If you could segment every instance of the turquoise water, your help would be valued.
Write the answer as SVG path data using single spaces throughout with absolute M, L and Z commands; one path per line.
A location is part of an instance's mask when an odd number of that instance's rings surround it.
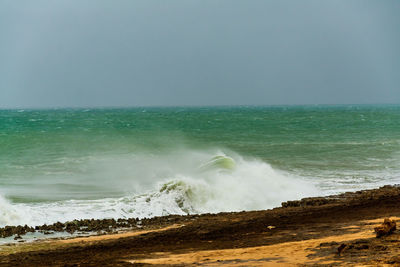
M 0 110 L 0 193 L 3 197 L 0 203 L 0 224 L 13 224 L 25 222 L 38 223 L 67 219 L 90 217 L 121 217 L 166 215 L 172 213 L 180 214 L 237 210 L 271 208 L 288 199 L 311 195 L 320 195 L 400 182 L 400 106 L 277 106 L 273 107 L 233 107 L 98 109 L 10 110 Z M 214 169 L 205 171 L 200 168 L 214 157 L 222 155 L 236 162 L 235 170 Z

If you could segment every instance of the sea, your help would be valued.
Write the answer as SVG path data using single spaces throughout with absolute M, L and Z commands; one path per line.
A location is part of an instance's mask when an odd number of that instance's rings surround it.
M 306 106 L 233 106 L 211 107 L 163 107 L 76 109 L 20 109 L 0 110 L 0 226 L 25 224 L 36 225 L 90 218 L 141 218 L 176 214 L 180 215 L 269 209 L 280 206 L 281 202 L 306 197 L 327 195 L 400 183 L 400 105 L 312 105 Z

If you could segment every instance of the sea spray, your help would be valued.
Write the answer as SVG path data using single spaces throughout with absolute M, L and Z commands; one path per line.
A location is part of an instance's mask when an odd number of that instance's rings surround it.
M 20 224 L 23 220 L 20 213 L 17 209 L 18 208 L 14 206 L 8 201 L 1 196 L 0 197 L 0 225 L 1 227 L 7 225 L 15 225 Z
M 257 210 L 270 208 L 278 206 L 283 201 L 316 194 L 316 190 L 310 183 L 289 177 L 275 170 L 268 164 L 259 160 L 251 159 L 245 159 L 234 153 L 230 159 L 235 162 L 235 166 L 228 170 L 222 165 L 205 170 L 197 167 L 204 165 L 207 161 L 195 162 L 196 168 L 184 166 L 183 167 L 175 161 L 164 161 L 164 164 L 159 164 L 163 157 L 153 158 L 146 177 L 150 177 L 157 173 L 163 173 L 168 175 L 160 180 L 156 180 L 151 189 L 144 193 L 118 198 L 109 198 L 90 200 L 77 200 L 57 201 L 49 203 L 24 203 L 12 204 L 5 202 L 4 211 L 1 218 L 2 225 L 8 224 L 12 225 L 21 224 L 37 225 L 59 221 L 63 222 L 75 219 L 104 218 L 123 218 L 136 217 L 141 218 L 177 214 L 182 215 L 200 213 L 213 213 L 225 211 Z M 191 158 L 191 162 L 204 158 L 213 159 L 216 155 L 195 151 L 187 151 L 183 158 Z M 177 160 L 177 155 L 167 155 L 168 159 L 174 156 Z M 30 216 L 23 216 L 25 211 Z M 225 154 L 217 152 L 220 157 Z M 145 176 L 143 168 L 140 173 Z M 146 163 L 150 160 L 146 155 Z

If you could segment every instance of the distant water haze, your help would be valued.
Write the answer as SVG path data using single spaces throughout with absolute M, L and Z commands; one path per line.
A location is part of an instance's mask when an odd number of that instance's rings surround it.
M 353 0 L 323 1 L 306 0 L 302 1 L 232 1 L 224 0 L 114 1 L 27 0 L 17 1 L 5 0 L 0 2 L 0 108 L 127 106 L 240 105 L 379 103 L 400 103 L 400 0 L 373 1 Z

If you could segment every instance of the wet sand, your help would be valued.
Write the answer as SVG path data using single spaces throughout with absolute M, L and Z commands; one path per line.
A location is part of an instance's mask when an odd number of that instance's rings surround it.
M 311 198 L 283 203 L 284 207 L 261 211 L 180 216 L 167 216 L 145 221 L 140 227 L 120 233 L 63 240 L 49 240 L 38 242 L 0 246 L 0 266 L 166 266 L 187 266 L 194 265 L 215 266 L 219 265 L 232 266 L 391 266 L 400 266 L 400 231 L 396 230 L 392 235 L 376 238 L 373 228 L 389 217 L 400 224 L 400 186 L 386 186 L 379 189 L 362 191 L 320 198 Z M 344 247 L 341 253 L 337 253 L 340 246 Z

